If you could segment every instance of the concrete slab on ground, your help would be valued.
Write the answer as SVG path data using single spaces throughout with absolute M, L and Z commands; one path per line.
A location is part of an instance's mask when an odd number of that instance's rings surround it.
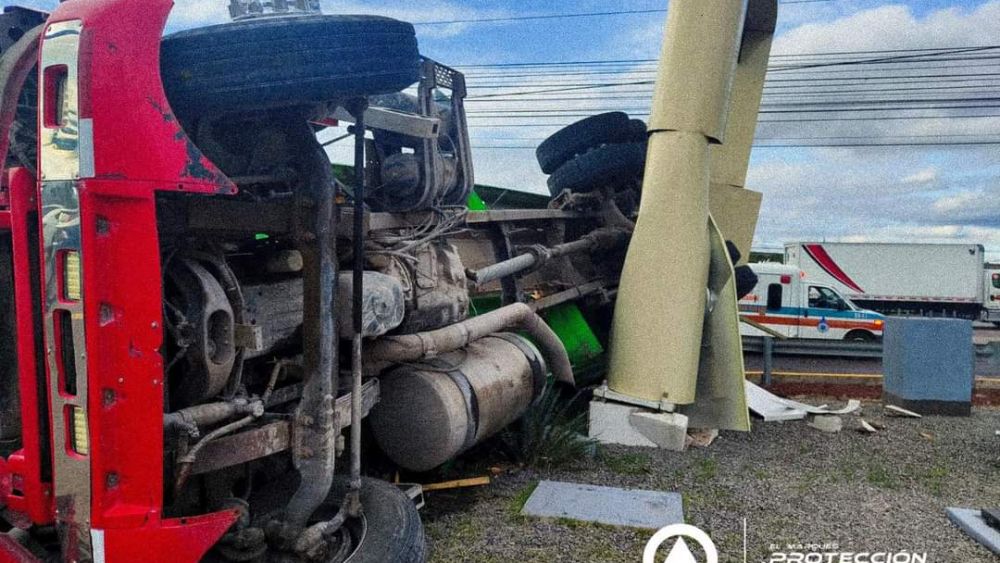
M 960 508 L 947 508 L 947 514 L 950 521 L 978 542 L 996 554 L 1000 556 L 1000 531 L 991 527 L 986 523 L 981 514 L 981 510 Z
M 607 525 L 657 530 L 668 525 L 684 523 L 682 496 L 677 493 L 626 489 L 551 481 L 541 481 L 521 510 L 521 515 L 549 518 L 561 518 Z

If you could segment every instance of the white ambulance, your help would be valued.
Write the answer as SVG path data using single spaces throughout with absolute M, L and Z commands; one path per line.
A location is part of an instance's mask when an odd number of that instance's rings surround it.
M 741 315 L 753 321 L 790 338 L 831 339 L 875 342 L 882 338 L 885 318 L 882 314 L 859 308 L 830 285 L 810 281 L 798 267 L 771 263 L 750 264 L 759 279 L 756 289 L 739 302 Z M 761 336 L 764 332 L 741 322 L 741 331 L 743 335 Z

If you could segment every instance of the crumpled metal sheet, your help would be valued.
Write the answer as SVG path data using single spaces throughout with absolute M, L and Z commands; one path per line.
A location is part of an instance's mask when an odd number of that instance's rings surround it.
M 800 420 L 811 414 L 822 415 L 844 415 L 856 412 L 862 407 L 859 400 L 850 400 L 844 408 L 837 410 L 832 410 L 822 406 L 818 407 L 779 397 L 749 381 L 745 381 L 748 404 L 750 411 L 760 416 L 766 421 Z

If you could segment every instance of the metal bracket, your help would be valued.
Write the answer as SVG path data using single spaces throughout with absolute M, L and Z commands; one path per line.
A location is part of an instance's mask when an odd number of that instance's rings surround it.
M 672 413 L 676 411 L 677 405 L 664 400 L 656 401 L 650 401 L 618 393 L 608 389 L 607 382 L 601 386 L 593 391 L 593 395 L 608 401 L 632 405 L 660 412 Z
M 417 509 L 420 510 L 425 507 L 425 502 L 423 486 L 421 484 L 407 483 L 397 483 L 396 486 L 406 494 L 414 503 Z
M 422 116 L 381 107 L 369 107 L 364 114 L 364 121 L 367 128 L 387 131 L 424 139 L 437 139 L 440 133 L 441 122 L 439 118 Z M 338 107 L 331 117 L 337 121 L 349 123 L 355 123 L 357 119 L 342 107 Z

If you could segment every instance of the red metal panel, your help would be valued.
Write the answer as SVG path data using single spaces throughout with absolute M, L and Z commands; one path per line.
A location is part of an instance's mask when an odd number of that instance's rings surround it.
M 39 560 L 33 556 L 29 550 L 20 544 L 13 538 L 5 534 L 0 534 L 0 563 L 37 563 Z
M 199 562 L 215 542 L 232 524 L 239 515 L 234 511 L 227 511 L 199 517 L 165 520 L 159 526 L 128 530 L 104 530 L 105 560 L 109 563 L 132 563 L 138 561 L 147 563 Z
M 81 213 L 86 331 L 90 393 L 88 408 L 90 414 L 93 526 L 97 528 L 138 527 L 157 520 L 162 504 L 163 476 L 163 387 L 161 275 L 152 185 L 140 183 L 88 181 L 81 183 Z M 137 194 L 131 197 L 122 197 L 124 193 Z
M 60 4 L 48 21 L 82 20 L 83 28 L 80 65 L 81 119 L 93 119 L 95 178 L 79 181 L 82 262 L 87 363 L 92 503 L 90 524 L 104 539 L 106 561 L 198 561 L 236 519 L 233 512 L 176 520 L 162 519 L 163 463 L 163 429 L 162 288 L 155 209 L 156 191 L 177 191 L 205 194 L 234 194 L 237 188 L 189 141 L 169 108 L 159 77 L 159 39 L 172 3 L 168 0 L 93 0 Z
M 80 69 L 81 95 L 80 118 L 93 118 L 95 169 L 98 178 L 157 182 L 156 189 L 205 193 L 235 193 L 237 189 L 191 142 L 174 116 L 164 93 L 159 72 L 160 37 L 172 4 L 170 0 L 93 0 L 86 2 L 61 3 L 48 22 L 80 19 L 83 23 Z M 144 184 L 139 190 L 149 190 Z
M 44 375 L 37 373 L 32 287 L 40 282 L 32 277 L 29 237 L 38 237 L 39 233 L 29 231 L 28 215 L 37 208 L 35 176 L 23 168 L 15 168 L 7 171 L 11 210 L 16 325 L 19 368 L 19 385 L 22 423 L 22 449 L 9 456 L 8 466 L 20 494 L 12 494 L 7 502 L 10 509 L 25 514 L 34 524 L 50 524 L 53 520 L 51 484 L 42 481 L 41 462 L 43 441 L 39 418 L 48 411 L 39 412 L 39 404 L 48 404 L 48 397 L 38 397 L 37 380 Z

